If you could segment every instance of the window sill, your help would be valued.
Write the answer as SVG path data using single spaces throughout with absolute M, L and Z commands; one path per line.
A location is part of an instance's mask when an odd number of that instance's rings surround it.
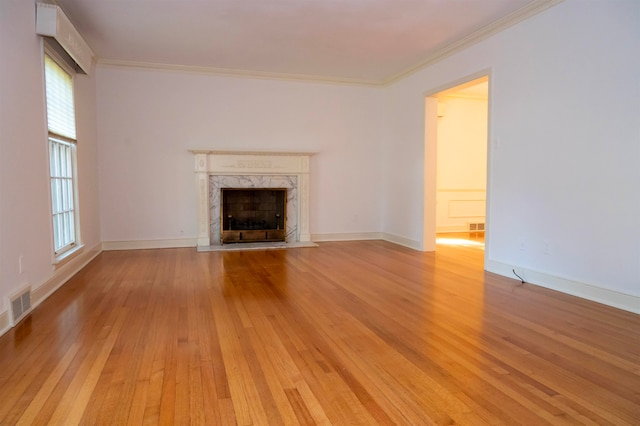
M 56 269 L 63 266 L 82 253 L 84 248 L 84 244 L 80 244 L 75 247 L 54 258 L 53 264 Z

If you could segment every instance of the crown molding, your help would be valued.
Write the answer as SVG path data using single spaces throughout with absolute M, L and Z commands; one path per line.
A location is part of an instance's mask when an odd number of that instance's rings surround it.
M 372 80 L 356 79 L 313 75 L 293 74 L 261 71 L 197 66 L 144 62 L 104 59 L 99 59 L 97 63 L 100 66 L 109 67 L 142 69 L 151 70 L 184 72 L 200 74 L 230 77 L 247 78 L 304 82 L 357 86 L 379 87 L 383 86 L 383 82 Z
M 340 77 L 334 77 L 315 75 L 295 74 L 214 67 L 131 61 L 100 58 L 97 62 L 97 66 L 142 69 L 151 70 L 184 72 L 229 77 L 247 78 L 341 85 L 375 87 L 384 87 L 392 84 L 428 66 L 438 62 L 514 25 L 546 10 L 564 1 L 565 0 L 537 0 L 472 33 L 437 50 L 421 61 L 403 71 L 383 80 L 374 80 Z
M 465 37 L 451 43 L 436 51 L 420 62 L 382 82 L 384 86 L 390 85 L 428 66 L 438 62 L 448 57 L 480 42 L 516 24 L 540 13 L 563 2 L 565 0 L 537 0 L 486 26 L 470 34 Z

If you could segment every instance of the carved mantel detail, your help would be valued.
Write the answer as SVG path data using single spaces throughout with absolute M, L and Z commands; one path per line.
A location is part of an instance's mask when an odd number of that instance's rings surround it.
M 210 184 L 210 176 L 221 177 L 215 180 L 224 180 L 224 176 L 247 177 L 246 182 L 255 181 L 255 176 L 292 176 L 297 183 L 297 198 L 295 202 L 296 217 L 297 227 L 293 233 L 287 237 L 299 242 L 311 242 L 309 223 L 309 189 L 310 157 L 315 153 L 303 152 L 277 152 L 243 151 L 190 150 L 195 156 L 195 168 L 197 195 L 198 233 L 198 248 L 220 243 L 212 239 L 212 229 L 211 225 Z

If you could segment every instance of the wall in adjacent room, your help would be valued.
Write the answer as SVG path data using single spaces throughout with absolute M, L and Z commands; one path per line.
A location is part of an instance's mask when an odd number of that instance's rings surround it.
M 317 151 L 311 162 L 311 233 L 315 235 L 379 232 L 381 225 L 381 144 L 384 140 L 385 119 L 381 93 L 382 89 L 302 82 L 227 77 L 186 72 L 121 68 L 104 66 L 98 68 L 98 122 L 100 163 L 100 204 L 103 241 L 182 241 L 195 241 L 196 229 L 194 158 L 188 149 L 222 149 L 268 151 Z
M 424 175 L 424 97 L 488 71 L 490 76 L 489 233 L 486 256 L 489 269 L 509 276 L 513 267 L 524 273 L 527 280 L 640 312 L 640 228 L 637 221 L 640 216 L 640 78 L 640 3 L 628 1 L 566 1 L 395 83 L 386 95 L 393 116 L 391 138 L 386 145 L 387 175 L 391 182 L 385 193 L 384 231 L 422 244 Z M 396 191 L 396 187 L 406 187 L 407 191 Z
M 436 223 L 438 232 L 453 232 L 466 231 L 469 222 L 484 223 L 485 217 L 487 146 L 487 99 L 480 99 L 457 96 L 445 96 L 439 99 L 441 114 L 438 118 L 437 133 L 437 190 Z

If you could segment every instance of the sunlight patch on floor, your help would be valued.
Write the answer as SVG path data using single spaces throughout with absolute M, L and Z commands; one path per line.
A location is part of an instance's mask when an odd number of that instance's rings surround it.
M 475 241 L 467 239 L 462 238 L 458 238 L 438 237 L 436 240 L 436 244 L 447 245 L 452 246 L 456 246 L 475 247 L 484 249 L 485 245 L 483 242 Z

